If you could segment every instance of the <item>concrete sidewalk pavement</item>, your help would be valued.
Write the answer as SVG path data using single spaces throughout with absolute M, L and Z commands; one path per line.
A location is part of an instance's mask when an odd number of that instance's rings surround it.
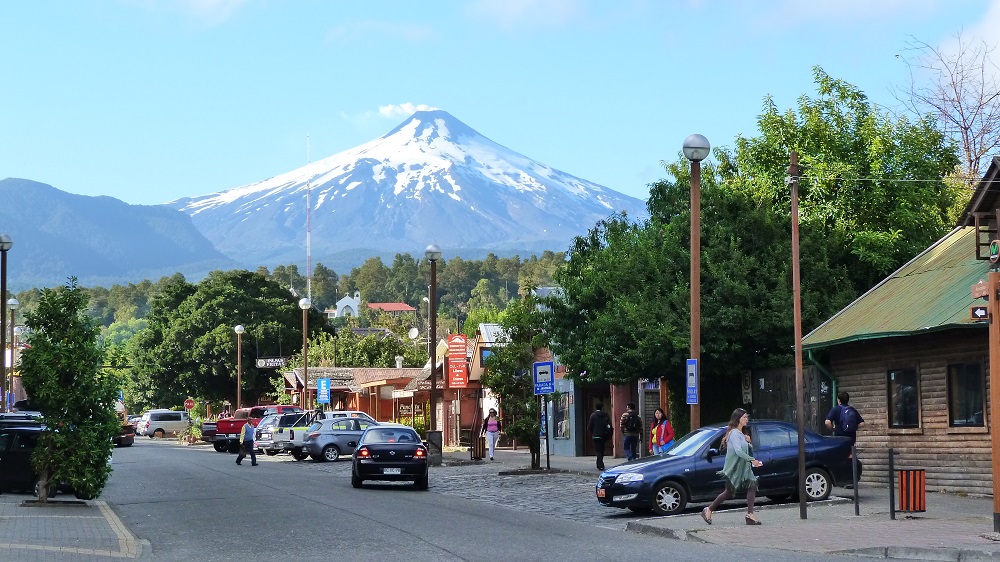
M 897 511 L 895 520 L 890 519 L 889 488 L 882 486 L 868 486 L 862 481 L 858 488 L 859 515 L 855 515 L 852 490 L 837 488 L 829 501 L 807 504 L 806 519 L 801 519 L 799 503 L 760 506 L 758 516 L 763 524 L 759 526 L 747 526 L 744 521 L 745 502 L 727 502 L 714 516 L 712 525 L 705 524 L 698 513 L 664 517 L 641 517 L 626 524 L 627 531 L 680 540 L 691 540 L 724 545 L 782 549 L 814 553 L 847 554 L 881 558 L 916 560 L 1000 560 L 1000 535 L 993 532 L 993 501 L 991 497 L 973 497 L 955 494 L 927 492 L 927 511 L 922 513 L 905 513 Z M 598 478 L 594 457 L 570 457 L 549 455 L 551 471 L 578 473 Z M 496 452 L 498 471 L 509 473 L 522 472 L 530 466 L 530 456 L 524 448 L 514 451 L 507 449 Z M 445 464 L 471 462 L 468 451 L 445 453 Z M 625 460 L 605 458 L 607 468 Z M 547 461 L 543 452 L 540 462 L 544 470 Z

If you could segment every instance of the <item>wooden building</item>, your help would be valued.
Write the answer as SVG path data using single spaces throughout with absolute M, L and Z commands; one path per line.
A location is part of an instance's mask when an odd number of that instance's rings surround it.
M 994 158 L 956 228 L 802 339 L 807 359 L 832 381 L 832 396 L 844 390 L 868 424 L 858 432 L 857 446 L 864 465 L 864 481 L 888 482 L 888 448 L 897 452 L 896 467 L 926 469 L 928 490 L 992 494 L 992 452 L 989 431 L 991 419 L 988 407 L 989 365 L 988 322 L 975 310 L 986 302 L 973 297 L 973 285 L 986 279 L 991 265 L 988 254 L 989 241 L 998 238 L 1000 199 L 1000 158 Z

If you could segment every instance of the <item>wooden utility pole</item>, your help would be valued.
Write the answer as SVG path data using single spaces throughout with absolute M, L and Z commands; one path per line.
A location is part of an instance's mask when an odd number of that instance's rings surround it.
M 993 518 L 994 532 L 1000 532 L 1000 423 L 1000 360 L 1000 272 L 991 269 L 988 278 L 989 343 L 990 409 L 989 407 L 992 457 L 993 506 Z
M 790 155 L 789 182 L 791 190 L 792 252 L 792 273 L 794 320 L 795 372 L 796 412 L 798 435 L 798 480 L 800 519 L 807 519 L 807 503 L 805 491 L 805 469 L 804 414 L 803 394 L 804 390 L 802 336 L 799 243 L 798 197 L 798 179 L 799 173 L 797 152 L 793 150 Z

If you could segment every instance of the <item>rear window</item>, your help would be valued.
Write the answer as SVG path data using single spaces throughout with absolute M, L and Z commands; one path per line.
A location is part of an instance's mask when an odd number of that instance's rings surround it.
M 242 411 L 236 411 L 233 417 L 235 419 L 241 419 L 243 420 L 248 419 L 249 415 L 249 411 L 244 410 Z
M 367 444 L 394 443 L 420 443 L 419 437 L 414 430 L 406 428 L 383 428 L 381 429 L 369 429 L 363 436 L 362 443 Z
M 319 422 L 315 422 L 310 426 L 308 430 L 311 432 L 320 430 L 322 428 L 322 424 Z

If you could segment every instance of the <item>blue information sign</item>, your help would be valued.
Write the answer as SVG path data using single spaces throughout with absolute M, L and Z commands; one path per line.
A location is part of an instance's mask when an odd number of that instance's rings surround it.
M 533 364 L 534 382 L 534 395 L 548 394 L 555 392 L 554 383 L 554 363 L 550 361 L 548 362 L 537 362 Z
M 330 403 L 330 378 L 319 378 L 317 381 L 317 402 L 326 404 Z
M 698 371 L 698 359 L 687 359 L 686 366 L 686 404 L 691 405 L 699 404 L 698 395 L 698 381 L 699 373 Z

